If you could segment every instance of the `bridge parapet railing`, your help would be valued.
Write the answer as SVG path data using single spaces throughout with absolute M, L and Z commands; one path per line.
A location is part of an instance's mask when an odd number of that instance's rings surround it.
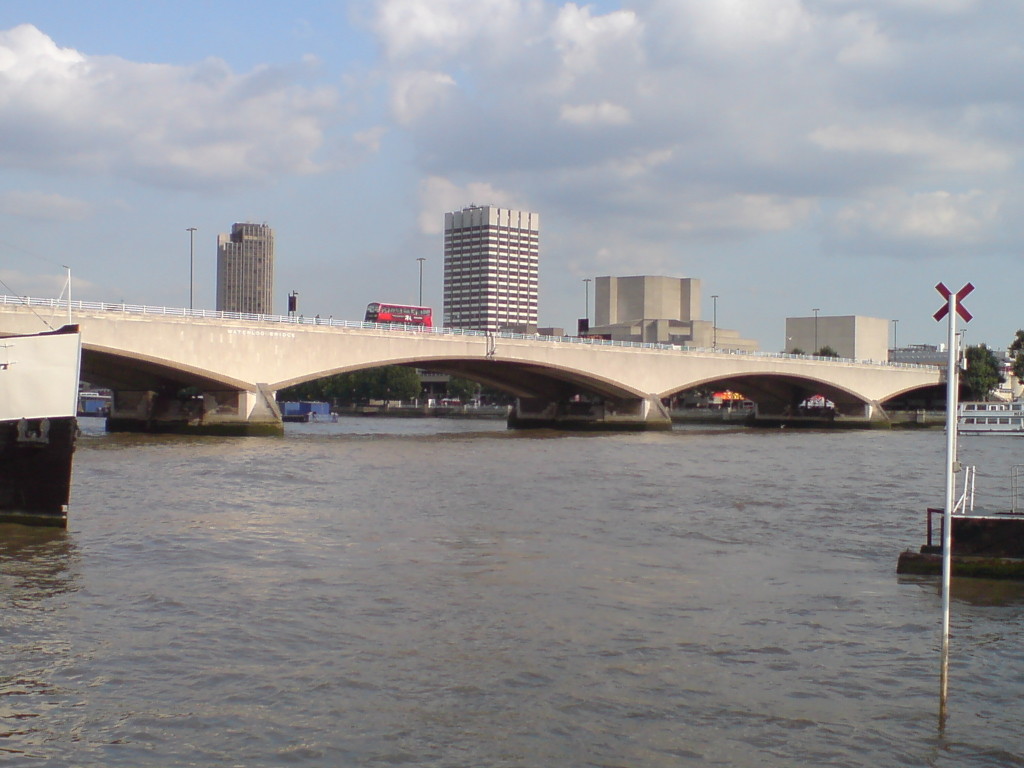
M 296 315 L 273 315 L 171 307 L 163 307 L 125 303 L 95 302 L 75 300 L 70 302 L 70 312 L 100 312 L 187 317 L 220 320 L 237 320 L 253 322 L 423 333 L 441 335 L 487 337 L 586 345 L 600 347 L 669 350 L 704 354 L 749 356 L 749 357 L 873 365 L 902 369 L 931 369 L 937 367 L 932 365 L 853 359 L 789 353 L 733 350 L 659 343 L 585 338 L 570 336 L 547 336 L 506 331 L 491 332 L 454 328 L 378 323 Z M 0 305 L 10 305 L 34 308 L 47 308 L 54 312 L 68 312 L 68 301 L 64 299 L 51 299 L 0 295 Z

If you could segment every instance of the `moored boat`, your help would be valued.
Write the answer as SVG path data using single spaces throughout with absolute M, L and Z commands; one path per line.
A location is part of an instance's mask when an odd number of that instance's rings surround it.
M 72 462 L 78 428 L 76 419 L 81 351 L 81 337 L 77 325 L 67 325 L 55 331 L 0 338 L 0 521 L 45 526 L 66 527 L 70 495 Z
M 282 420 L 286 422 L 299 422 L 303 423 L 322 422 L 337 422 L 337 416 L 331 413 L 330 406 L 327 402 L 317 401 L 286 401 L 279 404 L 282 414 Z
M 1024 401 L 1015 400 L 1008 402 L 961 402 L 958 409 L 957 429 L 959 434 L 974 435 L 991 434 L 1024 435 Z

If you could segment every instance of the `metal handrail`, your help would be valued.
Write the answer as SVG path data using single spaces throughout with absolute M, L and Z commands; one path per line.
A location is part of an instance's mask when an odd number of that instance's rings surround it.
M 962 493 L 954 505 L 952 514 L 970 514 L 974 512 L 976 466 L 970 465 L 963 468 L 964 474 Z
M 508 331 L 488 332 L 456 328 L 416 326 L 318 318 L 314 317 L 272 315 L 132 304 L 74 300 L 70 302 L 70 311 L 115 312 L 136 314 L 235 320 L 282 324 L 305 325 L 438 334 L 530 340 L 560 343 L 583 344 L 600 347 L 629 348 L 680 351 L 703 354 L 734 355 L 774 359 L 790 359 L 866 365 L 904 369 L 929 369 L 938 367 L 932 365 L 853 359 L 801 354 L 743 351 L 646 342 L 638 342 L 518 333 Z M 68 310 L 68 301 L 64 299 L 48 299 L 0 295 L 0 305 L 10 305 Z

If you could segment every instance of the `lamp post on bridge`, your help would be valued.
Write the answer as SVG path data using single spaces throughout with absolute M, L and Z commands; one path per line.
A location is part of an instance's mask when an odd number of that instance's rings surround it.
M 897 339 L 897 325 L 899 321 L 898 319 L 892 319 L 893 331 L 893 350 L 896 350 L 898 348 Z
M 188 231 L 190 236 L 190 266 L 189 289 L 189 310 L 193 311 L 193 297 L 194 275 L 194 234 L 197 229 L 196 227 L 190 227 L 185 231 Z
M 423 265 L 426 259 L 425 257 L 417 257 L 417 261 L 419 264 L 419 283 L 418 306 L 423 307 Z
M 812 354 L 816 356 L 818 353 L 818 314 L 820 310 L 819 308 L 813 308 L 812 311 L 814 314 L 814 348 Z
M 591 278 L 584 278 L 583 281 L 585 284 L 585 318 L 587 321 L 588 329 L 589 327 L 589 285 L 591 281 Z
M 712 295 L 713 303 L 713 349 L 717 349 L 717 301 L 719 297 L 718 295 Z

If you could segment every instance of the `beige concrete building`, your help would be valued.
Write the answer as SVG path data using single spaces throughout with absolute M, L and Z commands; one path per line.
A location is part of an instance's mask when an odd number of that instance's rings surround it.
M 890 321 L 886 319 L 858 316 L 814 316 L 786 318 L 786 350 L 790 352 L 796 349 L 808 354 L 815 354 L 825 347 L 830 347 L 842 358 L 863 361 L 885 361 L 889 360 L 888 341 Z
M 603 276 L 595 279 L 595 324 L 599 326 L 613 325 L 645 318 L 688 321 L 700 317 L 700 280 L 696 279 L 659 276 L 639 276 L 617 277 Z
M 267 224 L 235 223 L 230 234 L 218 234 L 217 281 L 217 310 L 255 314 L 273 314 L 274 262 L 274 232 Z
M 759 349 L 756 341 L 742 338 L 737 331 L 716 327 L 715 322 L 700 319 L 701 307 L 701 283 L 699 279 L 658 276 L 636 276 L 618 277 L 604 276 L 595 278 L 595 325 L 590 328 L 590 334 L 608 336 L 613 340 L 673 344 L 684 346 L 751 352 Z
M 472 206 L 445 215 L 443 321 L 446 327 L 485 331 L 512 330 L 528 333 L 536 332 L 538 317 L 539 214 L 486 206 Z

